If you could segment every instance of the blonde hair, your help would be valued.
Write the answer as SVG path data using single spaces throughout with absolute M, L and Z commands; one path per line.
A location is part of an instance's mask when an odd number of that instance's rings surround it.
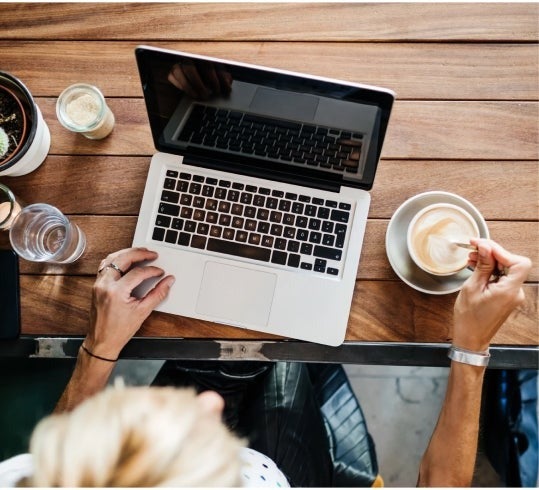
M 194 391 L 184 389 L 149 387 L 109 388 L 81 404 L 73 412 L 49 416 L 37 425 L 31 440 L 30 449 L 34 459 L 34 475 L 21 484 L 30 486 L 93 487 L 216 486 L 240 486 L 240 464 L 239 453 L 243 443 L 228 430 L 216 416 L 203 411 Z

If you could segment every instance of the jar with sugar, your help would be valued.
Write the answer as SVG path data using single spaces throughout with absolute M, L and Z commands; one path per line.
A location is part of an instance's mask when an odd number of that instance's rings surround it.
M 62 125 L 67 129 L 81 134 L 90 139 L 102 139 L 109 135 L 114 127 L 115 119 L 113 114 L 108 106 L 102 93 L 97 87 L 87 84 L 78 83 L 70 86 L 61 93 L 57 101 L 56 108 L 57 117 Z

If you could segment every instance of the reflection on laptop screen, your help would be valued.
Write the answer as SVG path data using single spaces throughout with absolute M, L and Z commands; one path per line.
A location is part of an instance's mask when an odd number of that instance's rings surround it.
M 389 91 L 256 67 L 180 53 L 157 51 L 140 46 L 136 52 L 139 69 L 155 145 L 158 150 L 205 162 L 216 168 L 227 170 L 233 165 L 235 171 L 255 175 L 265 172 L 274 178 L 299 182 L 308 179 L 327 186 L 344 185 L 368 189 L 372 186 L 394 96 Z

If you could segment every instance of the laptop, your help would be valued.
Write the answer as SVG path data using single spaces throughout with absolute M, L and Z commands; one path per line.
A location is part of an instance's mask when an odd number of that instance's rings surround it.
M 331 346 L 341 345 L 345 337 L 370 202 L 370 195 L 395 95 L 391 90 L 181 52 L 139 45 L 135 53 L 156 152 L 152 157 L 132 246 L 143 246 L 159 252 L 155 264 L 177 279 L 159 311 Z M 154 285 L 148 281 L 135 294 L 143 294 Z

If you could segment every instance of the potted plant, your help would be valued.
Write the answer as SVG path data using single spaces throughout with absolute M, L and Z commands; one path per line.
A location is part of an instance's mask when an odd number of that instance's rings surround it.
M 22 103 L 15 93 L 6 86 L 0 86 L 0 166 L 6 164 L 13 156 L 17 154 L 23 144 L 27 126 L 27 118 Z
M 17 176 L 29 173 L 36 169 L 45 160 L 50 147 L 50 133 L 39 109 L 25 85 L 19 80 L 10 74 L 0 71 L 0 176 Z

